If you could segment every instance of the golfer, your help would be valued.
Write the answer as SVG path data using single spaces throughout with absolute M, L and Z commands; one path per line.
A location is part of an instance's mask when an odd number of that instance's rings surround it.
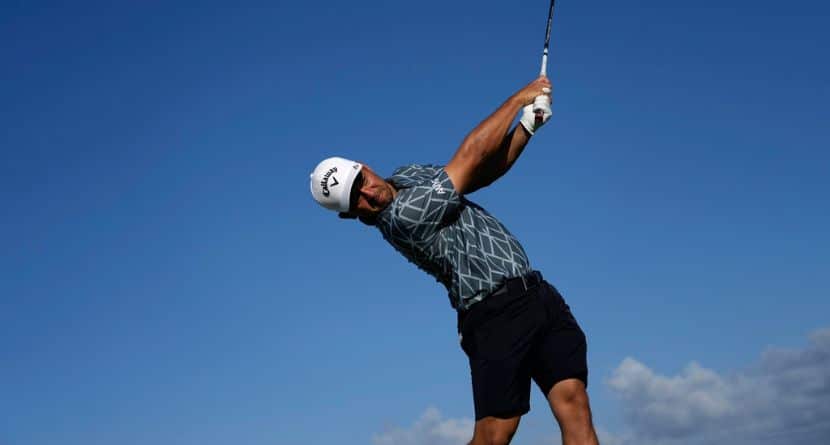
M 411 262 L 434 277 L 447 288 L 452 306 L 457 310 L 460 344 L 469 359 L 476 421 L 471 444 L 508 444 L 517 429 L 521 416 L 529 411 L 530 381 L 534 381 L 544 394 L 559 425 L 565 445 L 597 444 L 586 389 L 587 384 L 586 339 L 569 308 L 557 290 L 532 268 L 521 244 L 498 220 L 481 207 L 465 198 L 468 194 L 491 184 L 507 172 L 522 152 L 531 137 L 551 116 L 549 101 L 543 101 L 543 109 L 534 113 L 534 99 L 550 94 L 550 82 L 543 75 L 515 93 L 471 132 L 445 166 L 411 165 L 399 168 L 386 180 L 365 165 L 339 157 L 323 160 L 311 174 L 311 191 L 315 200 L 324 207 L 338 212 L 342 218 L 359 218 L 363 223 L 377 227 L 385 239 Z M 519 111 L 522 117 L 511 131 L 511 126 Z

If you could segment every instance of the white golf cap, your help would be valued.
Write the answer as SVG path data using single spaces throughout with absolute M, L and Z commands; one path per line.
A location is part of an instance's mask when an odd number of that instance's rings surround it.
M 361 163 L 338 157 L 331 157 L 320 162 L 310 175 L 310 184 L 312 196 L 319 204 L 328 209 L 340 212 L 348 212 L 350 203 L 350 192 L 355 179 L 363 167 Z

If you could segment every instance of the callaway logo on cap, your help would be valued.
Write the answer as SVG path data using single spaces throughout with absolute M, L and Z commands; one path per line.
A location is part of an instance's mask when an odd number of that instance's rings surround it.
M 310 175 L 310 184 L 312 196 L 319 204 L 328 209 L 340 212 L 348 212 L 350 201 L 350 192 L 355 179 L 362 168 L 361 164 L 350 160 L 338 157 L 331 157 L 320 162 Z

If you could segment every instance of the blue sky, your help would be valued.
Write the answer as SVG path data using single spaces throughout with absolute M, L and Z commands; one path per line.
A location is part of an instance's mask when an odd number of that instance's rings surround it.
M 442 287 L 394 253 L 374 229 L 339 219 L 315 205 L 308 191 L 308 172 L 325 156 L 340 155 L 362 160 L 384 175 L 407 163 L 445 163 L 469 130 L 538 72 L 547 2 L 374 2 L 6 2 L 0 9 L 0 198 L 5 202 L 0 225 L 0 442 L 6 444 L 313 444 L 458 443 L 473 417 L 467 366 L 454 334 L 454 316 Z M 830 7 L 819 1 L 599 2 L 558 2 L 548 70 L 554 86 L 554 114 L 509 174 L 491 187 L 469 196 L 501 219 L 523 243 L 534 266 L 562 291 L 589 336 L 590 394 L 605 443 L 705 443 L 719 422 L 747 422 L 731 413 L 754 402 L 759 416 L 787 432 L 793 421 L 764 411 L 765 403 L 789 404 L 787 391 L 774 392 L 767 401 L 746 402 L 754 382 L 784 382 L 793 368 L 828 382 L 830 307 L 829 115 L 830 63 L 821 50 L 830 46 Z M 515 443 L 546 443 L 558 431 L 539 393 L 533 392 L 533 411 L 524 419 Z M 830 405 L 826 386 L 804 386 L 799 411 Z M 662 423 L 647 406 L 689 409 Z M 690 394 L 714 394 L 714 405 L 695 405 Z M 812 440 L 829 430 L 814 427 Z

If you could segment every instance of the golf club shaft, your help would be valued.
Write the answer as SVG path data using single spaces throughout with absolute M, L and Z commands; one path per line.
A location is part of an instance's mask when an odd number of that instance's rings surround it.
M 541 65 L 540 76 L 547 76 L 547 64 L 551 31 L 554 6 L 556 0 L 551 0 L 547 22 L 544 46 Z M 537 96 L 533 105 L 533 111 L 536 116 L 537 123 L 543 122 L 544 114 L 544 110 L 549 109 L 550 103 L 550 99 L 548 95 Z
M 546 76 L 547 70 L 547 64 L 551 32 L 552 22 L 555 0 L 551 0 L 547 22 L 545 40 L 543 52 L 540 76 Z

